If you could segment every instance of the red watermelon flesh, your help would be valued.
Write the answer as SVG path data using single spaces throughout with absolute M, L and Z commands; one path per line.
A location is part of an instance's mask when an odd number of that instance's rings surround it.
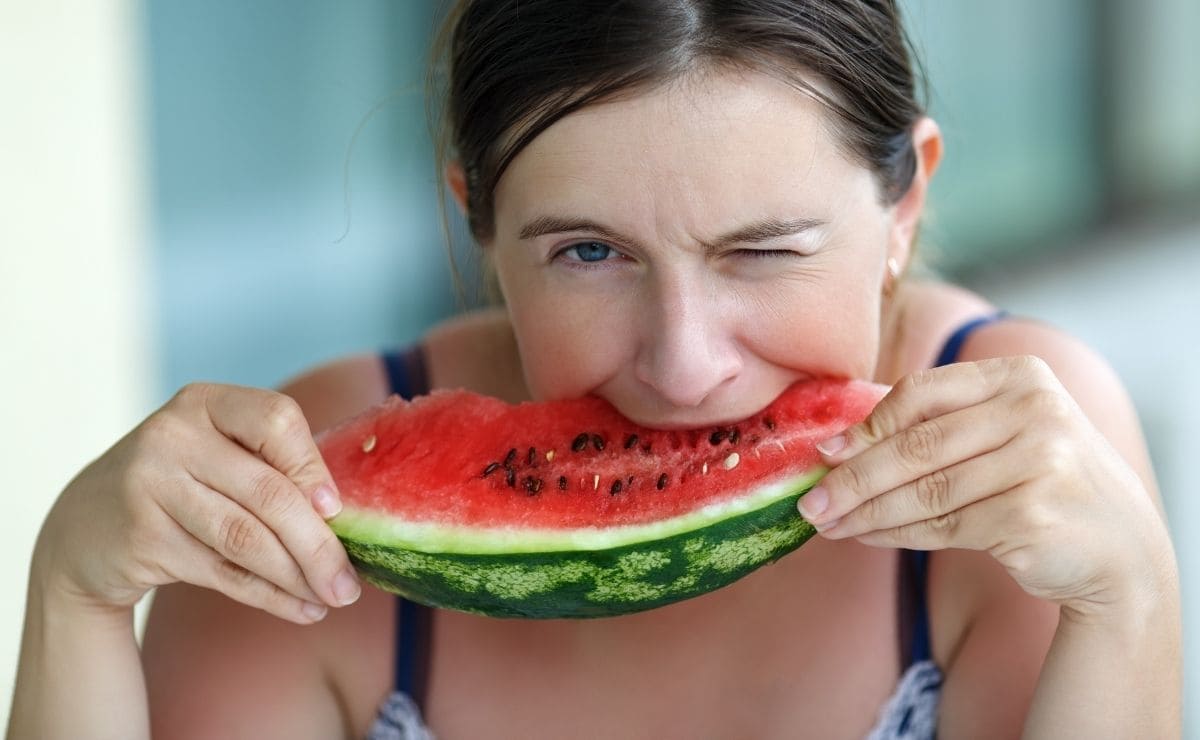
M 695 430 L 654 430 L 627 421 L 608 402 L 594 398 L 513 405 L 463 390 L 438 391 L 410 402 L 397 397 L 321 436 L 320 447 L 348 508 L 372 511 L 409 522 L 445 523 L 468 528 L 540 529 L 602 528 L 667 520 L 821 466 L 815 445 L 865 417 L 886 390 L 883 386 L 858 381 L 811 380 L 794 384 L 766 409 L 740 422 Z

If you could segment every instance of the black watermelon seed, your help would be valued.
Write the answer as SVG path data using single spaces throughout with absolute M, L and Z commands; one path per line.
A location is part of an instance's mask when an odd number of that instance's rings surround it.
M 769 417 L 765 417 L 763 420 L 763 425 L 769 430 L 773 431 L 775 428 L 775 424 L 774 420 Z
M 567 478 L 564 476 L 560 476 L 558 480 L 558 486 L 560 490 L 567 490 Z
M 603 439 L 597 434 L 593 434 L 591 437 L 591 441 L 594 447 L 598 451 L 603 451 L 605 444 Z
M 541 480 L 530 476 L 523 479 L 523 486 L 525 490 L 532 494 L 538 493 L 541 489 L 543 484 Z
M 665 472 L 659 476 L 655 487 L 659 490 L 664 490 L 668 482 L 668 476 Z
M 505 468 L 511 468 L 516 460 L 517 454 L 517 450 L 514 448 L 507 453 L 503 464 Z
M 506 481 L 507 485 L 511 488 L 515 488 L 516 476 L 515 471 L 511 468 L 506 468 Z
M 709 440 L 711 444 L 715 446 L 720 444 L 725 439 L 729 436 L 729 432 L 723 429 L 719 429 L 711 433 Z
M 617 494 L 621 492 L 623 487 L 622 481 L 618 479 L 614 481 L 610 489 L 610 494 L 613 495 Z
M 531 466 L 535 464 L 536 454 L 536 450 L 534 447 L 530 447 L 528 451 L 526 463 Z
M 639 440 L 637 434 L 630 434 L 627 438 L 624 444 L 624 449 L 630 449 L 637 445 Z
M 736 428 L 730 432 L 729 439 L 730 444 L 736 445 L 740 439 L 740 431 Z
M 486 466 L 482 473 L 482 477 L 487 477 L 497 469 L 501 466 L 499 462 L 492 462 Z
M 633 484 L 634 476 L 629 476 L 626 481 L 626 488 L 631 489 Z
M 588 443 L 590 438 L 586 432 L 578 434 L 573 441 L 571 447 L 572 451 L 577 452 L 582 451 Z

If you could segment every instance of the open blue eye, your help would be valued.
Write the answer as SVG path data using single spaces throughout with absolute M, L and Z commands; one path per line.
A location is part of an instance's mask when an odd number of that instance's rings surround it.
M 585 242 L 568 247 L 564 252 L 574 252 L 579 262 L 596 262 L 603 261 L 613 252 L 612 248 L 602 243 L 596 242 Z

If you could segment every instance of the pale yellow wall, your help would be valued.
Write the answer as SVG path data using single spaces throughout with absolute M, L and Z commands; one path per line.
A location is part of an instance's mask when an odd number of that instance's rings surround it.
M 154 388 L 149 308 L 144 187 L 144 136 L 140 129 L 141 84 L 138 78 L 138 6 L 131 0 L 0 0 L 0 471 L 4 511 L 0 518 L 0 718 L 7 722 L 20 633 L 29 555 L 42 520 L 57 493 L 79 469 L 145 416 Z

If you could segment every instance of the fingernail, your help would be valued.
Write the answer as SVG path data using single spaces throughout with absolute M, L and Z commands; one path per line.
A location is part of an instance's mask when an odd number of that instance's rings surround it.
M 798 503 L 800 512 L 803 516 L 811 522 L 816 517 L 817 517 L 827 509 L 829 504 L 829 496 L 827 491 L 823 487 L 819 486 L 812 489 L 800 498 Z
M 321 605 L 309 602 L 305 602 L 302 608 L 302 613 L 308 618 L 314 622 L 319 621 L 325 617 L 327 613 L 327 608 Z
M 339 513 L 342 507 L 341 503 L 332 490 L 327 484 L 323 484 L 316 491 L 313 496 L 313 503 L 315 508 L 320 515 L 327 519 L 332 517 Z
M 348 568 L 339 573 L 336 577 L 333 584 L 333 593 L 340 606 L 345 606 L 354 603 L 359 597 L 361 593 L 361 588 L 357 577 L 352 569 Z
M 847 445 L 847 437 L 843 434 L 839 434 L 817 445 L 818 451 L 827 456 L 832 456 L 843 450 Z

